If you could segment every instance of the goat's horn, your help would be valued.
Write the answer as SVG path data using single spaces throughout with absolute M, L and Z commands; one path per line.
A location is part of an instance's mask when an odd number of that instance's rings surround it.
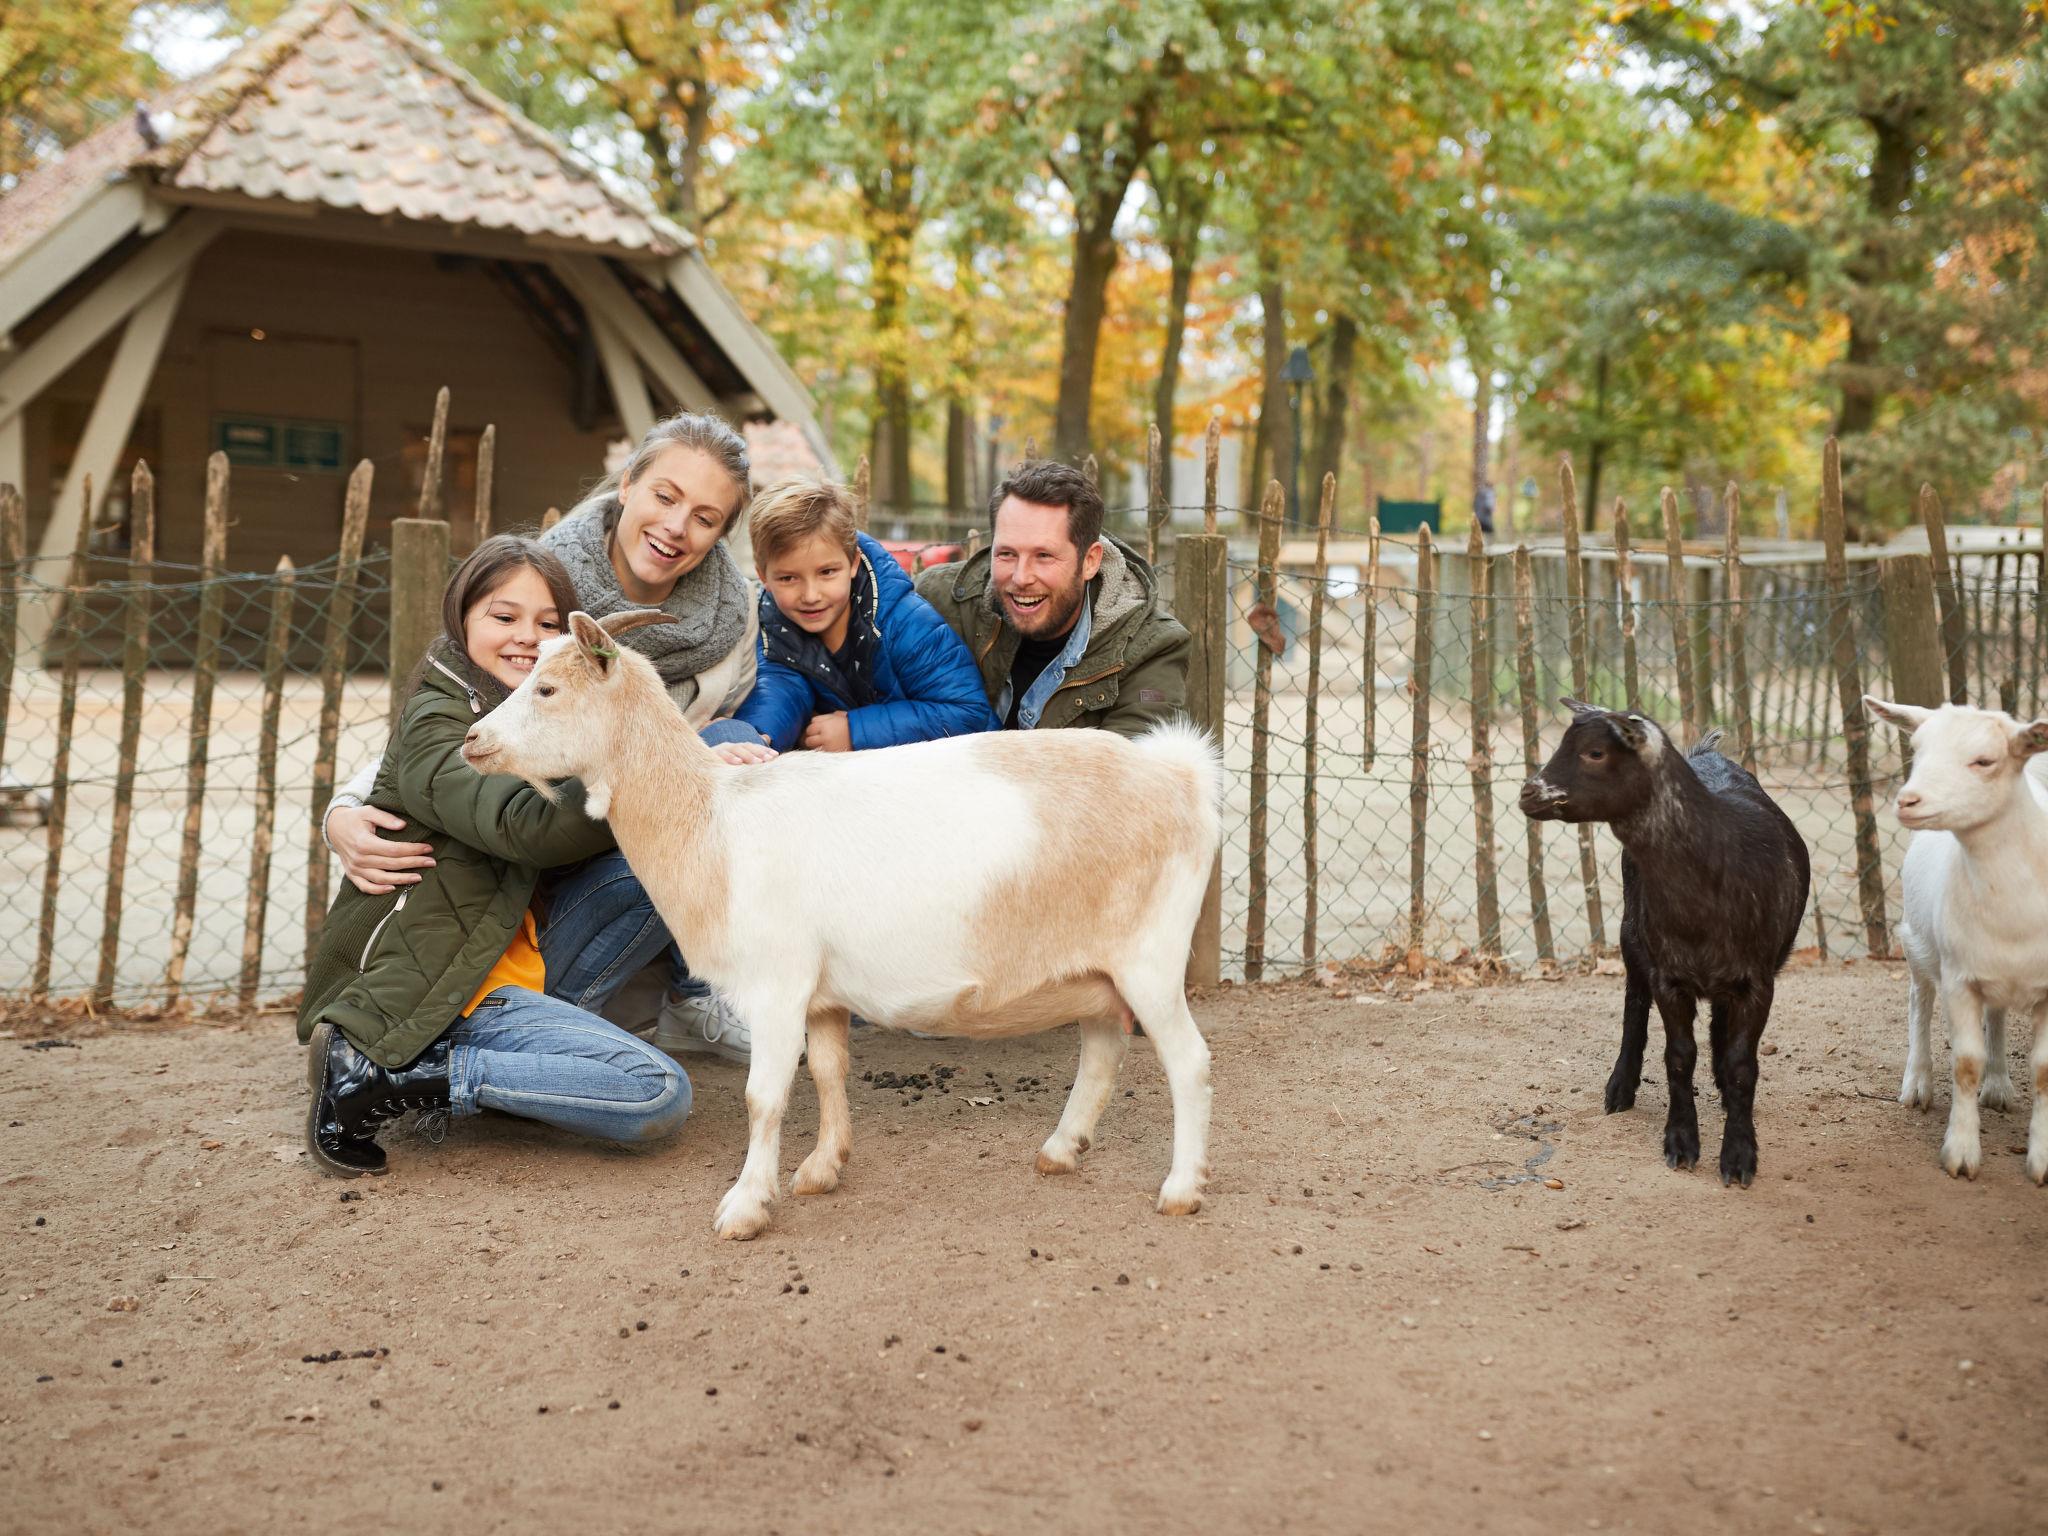
M 597 622 L 613 639 L 638 629 L 655 625 L 672 624 L 679 622 L 664 611 L 657 609 L 635 609 L 608 615 Z
M 1598 708 L 1583 701 L 1568 697 L 1562 697 L 1559 701 L 1562 705 L 1570 710 L 1576 715 L 1598 712 Z

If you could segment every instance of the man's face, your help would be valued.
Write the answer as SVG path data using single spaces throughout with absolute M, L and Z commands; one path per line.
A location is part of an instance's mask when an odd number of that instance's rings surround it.
M 1002 501 L 995 516 L 992 543 L 992 578 L 1004 620 L 1026 638 L 1043 639 L 1066 633 L 1077 619 L 1088 581 L 1099 571 L 1104 551 L 1098 540 L 1083 553 L 1073 544 L 1068 525 L 1068 508 L 1027 502 L 1013 495 Z

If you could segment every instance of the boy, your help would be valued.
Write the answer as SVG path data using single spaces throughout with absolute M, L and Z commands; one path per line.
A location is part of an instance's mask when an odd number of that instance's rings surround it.
M 843 487 L 809 478 L 786 482 L 756 499 L 749 515 L 750 535 L 763 588 L 757 676 L 753 690 L 732 718 L 758 732 L 764 748 L 777 753 L 799 747 L 827 751 L 863 750 L 999 728 L 971 654 L 881 544 L 856 530 L 851 497 Z M 762 761 L 768 751 L 739 744 L 718 749 L 731 761 Z

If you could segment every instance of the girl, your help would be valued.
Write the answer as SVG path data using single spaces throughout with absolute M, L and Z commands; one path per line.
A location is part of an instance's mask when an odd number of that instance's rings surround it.
M 465 734 L 532 670 L 542 639 L 560 632 L 577 600 L 563 563 L 533 540 L 502 534 L 482 542 L 455 572 L 443 600 L 444 632 L 428 649 L 368 797 L 374 807 L 426 836 L 419 872 L 398 889 L 375 896 L 345 885 L 327 919 L 310 970 L 298 1023 L 300 1040 L 310 1042 L 308 1147 L 325 1172 L 348 1177 L 387 1170 L 377 1131 L 409 1109 L 468 1115 L 489 1107 L 617 1142 L 673 1135 L 692 1106 L 689 1080 L 670 1058 L 564 997 L 532 905 L 543 869 L 594 859 L 613 847 L 608 828 L 584 815 L 581 785 L 567 783 L 554 805 L 516 777 L 475 773 L 459 756 Z
M 574 588 L 574 604 L 597 618 L 638 607 L 659 607 L 677 622 L 640 629 L 621 639 L 653 660 L 677 706 L 710 744 L 759 741 L 755 731 L 727 721 L 754 683 L 758 624 L 751 589 L 723 543 L 750 496 L 750 465 L 744 438 L 716 416 L 683 413 L 655 424 L 620 473 L 608 478 L 539 541 L 562 559 Z M 743 1062 L 751 1051 L 748 1030 L 714 993 L 691 977 L 639 883 L 614 850 L 548 877 L 544 897 L 551 919 L 540 940 L 553 992 L 583 1009 L 601 1010 L 625 982 L 666 949 L 671 983 L 656 1026 L 656 1041 L 664 1050 L 709 1052 Z M 407 827 L 406 818 L 367 801 L 368 769 L 336 796 L 326 818 L 326 836 L 348 878 L 363 894 L 383 896 L 417 882 L 435 859 L 428 843 L 385 839 Z

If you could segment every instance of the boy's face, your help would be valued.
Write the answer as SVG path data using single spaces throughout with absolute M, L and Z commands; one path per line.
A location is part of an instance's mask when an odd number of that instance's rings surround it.
M 814 535 L 772 556 L 762 574 L 764 582 L 780 613 L 808 633 L 822 636 L 834 650 L 844 641 L 854 575 L 854 560 L 845 549 L 823 535 Z

